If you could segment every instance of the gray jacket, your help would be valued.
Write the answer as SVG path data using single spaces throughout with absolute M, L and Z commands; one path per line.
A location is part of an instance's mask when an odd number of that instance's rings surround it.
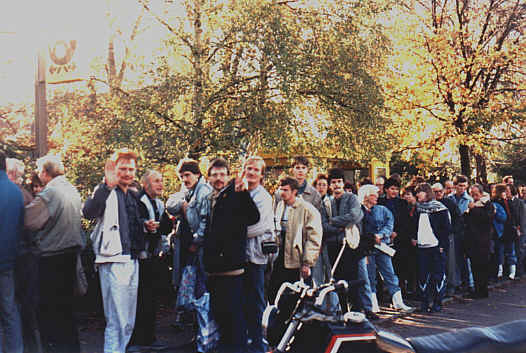
M 340 206 L 338 210 L 337 206 L 336 199 L 331 196 L 331 215 L 328 214 L 326 207 L 322 207 L 322 220 L 324 235 L 324 241 L 334 242 L 335 241 L 341 241 L 344 236 L 344 228 L 353 225 L 359 225 L 364 215 L 357 197 L 351 193 L 344 193 L 341 197 Z
M 37 218 L 39 218 L 39 222 L 34 223 L 32 230 L 38 230 L 35 237 L 37 249 L 41 256 L 50 256 L 75 251 L 84 246 L 84 241 L 81 230 L 81 198 L 76 188 L 63 176 L 57 176 L 49 182 L 46 186 L 26 208 L 26 218 L 31 218 L 32 210 L 40 214 Z M 32 221 L 26 219 L 26 225 Z

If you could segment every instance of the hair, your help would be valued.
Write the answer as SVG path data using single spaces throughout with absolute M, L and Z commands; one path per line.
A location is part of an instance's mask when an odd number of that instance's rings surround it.
M 328 176 L 325 174 L 318 174 L 312 184 L 313 187 L 316 187 L 319 180 L 326 180 L 328 184 L 329 183 L 328 180 Z
M 139 192 L 141 191 L 141 187 L 140 183 L 136 180 L 133 180 L 129 186 L 128 189 L 137 190 L 135 191 Z
M 411 185 L 415 187 L 419 184 L 424 183 L 425 183 L 425 178 L 421 176 L 413 176 L 413 177 L 410 182 L 410 186 Z
M 358 200 L 362 205 L 363 203 L 365 198 L 369 196 L 374 194 L 378 195 L 379 191 L 379 188 L 375 185 L 369 184 L 365 184 L 367 185 L 363 185 L 359 188 L 357 198 L 358 196 Z
M 441 190 L 445 189 L 444 188 L 444 187 L 441 183 L 437 182 L 438 183 L 434 183 L 431 187 L 433 188 L 431 189 L 439 188 Z
M 499 199 L 500 197 L 503 192 L 506 192 L 506 185 L 504 184 L 496 184 L 495 186 L 495 190 L 494 199 Z
M 394 173 L 390 175 L 389 179 L 392 179 L 397 180 L 400 185 L 402 184 L 402 179 L 400 175 L 401 174 L 395 173 Z
M 464 175 L 460 174 L 456 176 L 455 176 L 453 180 L 453 184 L 456 185 L 460 183 L 465 183 L 469 182 L 468 178 Z
M 112 155 L 109 159 L 115 163 L 122 159 L 127 160 L 133 160 L 137 163 L 138 156 L 136 152 L 130 149 L 126 148 L 120 148 L 122 149 L 117 149 Z
M 289 185 L 292 191 L 293 190 L 299 190 L 300 186 L 298 181 L 294 177 L 288 176 L 281 178 L 279 184 L 280 186 L 284 186 Z
M 158 171 L 151 169 L 147 169 L 141 178 L 141 183 L 143 187 L 150 184 L 150 178 L 155 175 L 162 177 L 162 173 L 161 173 Z
M 293 167 L 298 164 L 301 164 L 306 166 L 309 168 L 311 167 L 309 159 L 304 156 L 295 156 L 293 160 L 292 167 Z
M 181 159 L 177 168 L 178 174 L 182 174 L 185 172 L 190 172 L 192 173 L 200 176 L 201 174 L 198 161 L 191 159 Z
M 391 177 L 385 181 L 384 186 L 384 190 L 386 190 L 390 188 L 391 186 L 395 186 L 400 189 L 401 185 L 400 181 L 395 178 Z
M 328 183 L 330 184 L 333 178 L 334 179 L 343 179 L 345 182 L 345 178 L 343 169 L 339 168 L 332 168 L 328 170 Z
M 411 193 L 414 197 L 416 193 L 415 192 L 415 187 L 410 185 L 409 185 L 407 186 L 403 189 L 403 190 L 401 194 L 403 196 L 404 194 Z
M 36 185 L 44 187 L 42 186 L 44 186 L 42 182 L 39 177 L 37 172 L 32 172 L 31 175 L 30 180 L 30 184 L 31 188 Z
M 15 183 L 20 185 L 22 183 L 24 174 L 25 167 L 23 162 L 17 159 L 11 158 L 7 158 L 6 161 L 6 169 L 7 173 L 11 173 L 11 171 L 14 175 L 15 180 L 14 181 Z
M 426 202 L 429 201 L 430 201 L 435 199 L 435 195 L 431 187 L 428 183 L 421 183 L 417 185 L 415 189 L 415 195 L 421 192 L 425 192 L 426 194 Z
M 5 171 L 6 171 L 6 156 L 4 152 L 0 151 L 0 170 Z
M 361 186 L 368 185 L 374 185 L 371 179 L 367 177 L 362 178 L 359 182 L 359 183 Z
M 259 163 L 261 167 L 261 170 L 262 178 L 264 178 L 266 170 L 266 164 L 263 158 L 259 156 L 249 156 L 245 161 L 243 167 L 244 170 L 248 164 Z
M 387 179 L 385 176 L 381 175 L 380 175 L 376 177 L 375 182 L 376 185 L 376 181 L 379 179 L 383 179 L 382 180 L 384 183 L 384 185 Z
M 512 196 L 516 196 L 518 193 L 517 188 L 512 184 L 506 184 L 506 187 L 509 188 L 510 192 Z
M 48 155 L 38 159 L 36 162 L 38 169 L 46 172 L 50 177 L 54 178 L 60 175 L 64 175 L 65 171 L 64 170 L 64 166 L 62 162 L 58 156 Z
M 477 184 L 473 184 L 470 188 L 470 190 L 474 188 L 478 189 L 481 194 L 484 194 L 485 192 L 484 188 L 481 184 L 475 183 Z
M 344 185 L 344 190 L 347 189 L 351 189 L 352 193 L 356 194 L 356 192 L 357 194 L 356 185 L 349 182 L 346 182 Z
M 503 179 L 503 183 L 507 184 L 509 179 L 513 179 L 513 176 L 511 175 L 506 175 L 508 176 L 504 176 Z
M 210 163 L 207 171 L 207 175 L 210 176 L 211 174 L 211 170 L 214 168 L 226 168 L 227 172 L 227 174 L 230 174 L 230 171 L 229 166 L 226 160 L 220 157 L 213 159 Z

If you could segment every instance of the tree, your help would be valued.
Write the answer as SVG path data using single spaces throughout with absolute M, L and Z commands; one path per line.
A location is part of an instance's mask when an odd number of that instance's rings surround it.
M 396 16 L 402 16 L 406 25 L 396 35 L 391 65 L 393 73 L 386 82 L 386 91 L 393 101 L 393 108 L 411 124 L 428 131 L 425 140 L 419 142 L 416 146 L 439 149 L 451 140 L 458 146 L 462 173 L 471 176 L 471 154 L 477 155 L 479 168 L 483 166 L 482 160 L 485 151 L 492 148 L 498 140 L 513 140 L 523 135 L 522 128 L 526 117 L 524 113 L 525 77 L 524 65 L 526 58 L 524 47 L 526 43 L 526 4 L 519 0 L 493 0 L 485 1 L 453 0 L 417 0 L 403 3 Z M 427 126 L 429 121 L 435 121 L 433 130 Z

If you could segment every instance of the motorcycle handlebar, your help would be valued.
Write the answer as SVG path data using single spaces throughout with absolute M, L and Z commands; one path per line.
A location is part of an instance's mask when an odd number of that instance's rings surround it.
M 344 290 L 347 292 L 350 288 L 364 285 L 366 280 L 354 280 L 348 282 L 344 280 L 339 281 L 322 289 L 321 289 L 315 301 L 315 306 L 321 308 L 325 300 L 325 296 L 329 293 L 333 291 L 339 291 Z

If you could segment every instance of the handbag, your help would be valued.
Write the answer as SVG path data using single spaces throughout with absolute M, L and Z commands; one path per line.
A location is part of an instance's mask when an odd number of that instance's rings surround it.
M 87 279 L 82 263 L 81 256 L 80 252 L 77 253 L 76 266 L 76 278 L 74 290 L 74 294 L 77 296 L 83 296 L 87 294 L 88 288 L 88 283 Z

